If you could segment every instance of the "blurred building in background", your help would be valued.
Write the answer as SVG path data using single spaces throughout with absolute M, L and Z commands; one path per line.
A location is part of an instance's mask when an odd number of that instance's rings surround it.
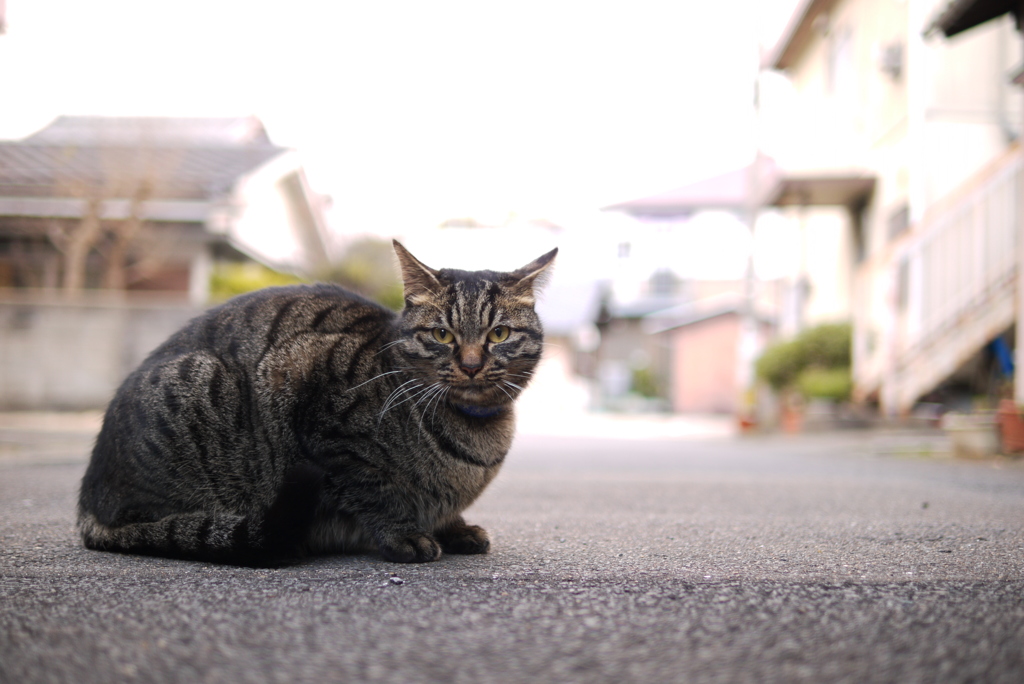
M 0 142 L 0 409 L 83 409 L 104 407 L 123 377 L 155 347 L 208 303 L 212 271 L 218 262 L 261 264 L 300 274 L 311 274 L 327 266 L 328 245 L 322 198 L 311 192 L 295 152 L 272 144 L 257 118 L 60 117 L 45 129 L 20 141 Z
M 0 143 L 0 287 L 129 290 L 144 290 L 186 294 L 193 304 L 206 303 L 212 266 L 216 261 L 254 259 L 277 269 L 309 274 L 327 266 L 328 240 L 321 198 L 311 191 L 295 152 L 272 144 L 257 118 L 62 117 L 24 140 Z
M 780 166 L 779 184 L 767 203 L 780 207 L 810 232 L 829 231 L 841 234 L 849 257 L 832 262 L 837 271 L 849 273 L 853 327 L 853 373 L 856 399 L 878 403 L 887 414 L 907 413 L 922 399 L 948 400 L 955 394 L 997 393 L 1019 317 L 1017 300 L 1021 218 L 1021 151 L 1022 98 L 1011 78 L 1021 65 L 1021 42 L 1010 13 L 1020 10 L 1015 3 L 923 0 L 810 0 L 800 4 L 779 43 L 764 57 L 763 69 L 786 76 L 782 86 L 763 75 L 760 102 L 762 147 Z
M 756 164 L 654 195 L 638 198 L 606 207 L 605 211 L 624 214 L 634 221 L 634 238 L 620 246 L 620 260 L 624 265 L 607 286 L 598 322 L 601 342 L 597 363 L 601 401 L 608 408 L 629 408 L 639 397 L 647 397 L 649 406 L 684 412 L 735 414 L 741 409 L 742 394 L 748 384 L 741 367 L 751 362 L 742 355 L 747 318 L 753 319 L 754 348 L 760 348 L 773 337 L 780 319 L 783 300 L 796 293 L 792 283 L 778 280 L 767 287 L 750 287 L 751 302 L 746 300 L 748 285 L 739 274 L 712 279 L 691 277 L 683 245 L 673 244 L 672 233 L 681 230 L 737 231 L 748 234 L 756 209 L 753 202 L 763 202 L 762 195 L 774 186 L 776 173 L 773 161 L 760 158 Z M 660 256 L 639 269 L 626 267 L 633 249 L 642 244 L 644 232 Z M 737 240 L 731 247 L 740 262 L 751 257 L 752 242 Z M 714 259 L 714 255 L 697 255 L 696 259 Z
M 681 413 L 736 414 L 739 410 L 744 387 L 737 366 L 746 310 L 741 281 L 691 281 L 673 300 L 643 299 L 618 305 L 607 299 L 600 311 L 597 323 L 600 344 L 595 353 L 600 407 L 621 410 L 666 410 Z M 776 319 L 774 303 L 761 297 L 754 307 L 755 331 L 760 346 L 774 337 Z

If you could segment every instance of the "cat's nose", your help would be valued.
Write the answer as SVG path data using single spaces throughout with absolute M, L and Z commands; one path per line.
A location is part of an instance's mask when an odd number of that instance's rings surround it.
M 484 364 L 482 353 L 478 349 L 469 348 L 462 351 L 459 358 L 459 364 L 461 369 L 471 378 L 475 376 L 482 368 Z
M 463 360 L 460 364 L 461 369 L 471 378 L 473 377 L 482 369 L 483 365 L 482 361 L 470 362 Z

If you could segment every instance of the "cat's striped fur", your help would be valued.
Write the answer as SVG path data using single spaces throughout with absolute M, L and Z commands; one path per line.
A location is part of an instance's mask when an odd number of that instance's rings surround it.
M 198 317 L 160 346 L 126 379 L 109 406 L 79 494 L 79 528 L 87 548 L 251 565 L 271 564 L 298 554 L 373 549 L 393 561 L 431 561 L 443 552 L 482 553 L 490 546 L 485 530 L 465 523 L 461 514 L 495 476 L 511 444 L 514 429 L 513 402 L 531 376 L 542 352 L 542 329 L 534 308 L 534 294 L 557 249 L 515 272 L 432 270 L 395 243 L 405 286 L 406 308 L 398 315 L 333 285 L 272 288 L 241 296 Z

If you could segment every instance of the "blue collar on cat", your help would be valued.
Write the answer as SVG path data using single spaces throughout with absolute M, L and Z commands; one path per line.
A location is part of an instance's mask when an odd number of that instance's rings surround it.
M 505 408 L 501 406 L 491 407 L 476 406 L 470 405 L 453 404 L 454 407 L 467 416 L 483 418 L 496 416 L 505 411 Z

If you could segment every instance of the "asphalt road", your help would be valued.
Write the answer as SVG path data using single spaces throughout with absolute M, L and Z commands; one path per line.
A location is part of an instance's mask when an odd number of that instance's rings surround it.
M 492 532 L 492 553 L 481 557 L 446 557 L 433 565 L 393 565 L 371 556 L 329 556 L 278 570 L 244 569 L 92 552 L 81 549 L 73 529 L 73 504 L 89 434 L 0 431 L 0 682 L 969 682 L 1024 682 L 1024 464 L 1018 461 L 966 462 L 924 455 L 936 439 L 886 435 L 845 435 L 792 439 L 640 440 L 521 437 L 497 481 L 466 516 Z

